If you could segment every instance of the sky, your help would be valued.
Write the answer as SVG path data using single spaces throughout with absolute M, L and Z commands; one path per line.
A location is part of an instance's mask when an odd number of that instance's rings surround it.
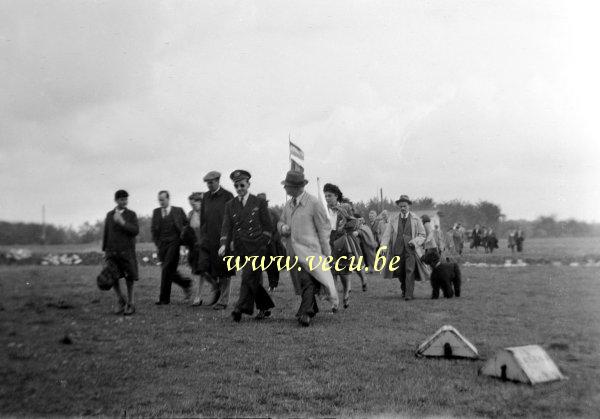
M 598 8 L 593 2 L 545 1 L 216 1 L 0 1 L 0 220 L 39 222 L 44 204 L 48 223 L 74 226 L 101 218 L 114 206 L 113 191 L 123 188 L 130 192 L 130 207 L 140 215 L 151 214 L 159 189 L 170 190 L 173 204 L 187 208 L 187 195 L 207 189 L 201 178 L 210 170 L 220 170 L 224 188 L 234 191 L 228 174 L 237 168 L 251 171 L 251 193 L 266 192 L 272 205 L 284 202 L 285 195 L 280 182 L 289 168 L 288 137 L 304 150 L 308 192 L 317 194 L 317 179 L 336 184 L 352 200 L 368 200 L 382 187 L 384 196 L 433 197 L 437 202 L 454 199 L 496 202 L 509 219 L 530 219 L 544 215 L 600 222 L 596 203 L 600 201 L 600 149 L 598 115 L 600 65 L 597 50 L 600 29 L 594 18 Z

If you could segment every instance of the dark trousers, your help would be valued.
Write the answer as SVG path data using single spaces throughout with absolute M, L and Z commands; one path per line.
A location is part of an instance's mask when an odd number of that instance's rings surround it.
M 191 285 L 191 279 L 181 276 L 177 270 L 178 269 L 180 254 L 180 245 L 178 242 L 160 244 L 158 251 L 158 256 L 162 264 L 160 295 L 159 300 L 164 303 L 170 303 L 171 287 L 173 282 L 185 289 L 189 288 Z
M 304 269 L 298 273 L 298 280 L 300 281 L 301 295 L 301 303 L 296 316 L 298 318 L 304 315 L 307 315 L 312 318 L 318 313 L 319 309 L 318 310 L 316 295 L 320 288 L 320 283 L 316 280 L 306 271 Z
M 240 290 L 238 302 L 236 304 L 235 309 L 240 312 L 245 314 L 252 315 L 253 313 L 255 303 L 258 310 L 269 310 L 275 306 L 270 296 L 263 286 L 262 283 L 262 270 L 253 271 L 251 266 L 245 266 L 242 271 L 242 274 Z
M 274 288 L 278 287 L 280 273 L 276 264 L 272 264 L 266 270 L 267 275 L 269 284 L 269 287 Z
M 400 263 L 398 268 L 395 272 L 395 276 L 399 278 L 401 286 L 402 295 L 407 298 L 413 298 L 414 290 L 415 276 L 416 264 L 415 255 L 411 252 L 405 252 L 400 256 Z

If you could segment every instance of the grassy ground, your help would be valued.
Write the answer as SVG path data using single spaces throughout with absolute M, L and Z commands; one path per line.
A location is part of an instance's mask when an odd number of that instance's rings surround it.
M 337 314 L 320 313 L 310 328 L 298 328 L 293 318 L 298 303 L 286 274 L 273 296 L 277 306 L 272 320 L 257 322 L 245 317 L 239 325 L 231 322 L 228 312 L 216 312 L 205 307 L 193 308 L 181 304 L 181 291 L 175 288 L 172 306 L 153 306 L 158 290 L 159 268 L 143 267 L 138 288 L 138 312 L 130 318 L 109 314 L 114 295 L 96 290 L 94 282 L 97 267 L 0 267 L 0 291 L 3 296 L 0 329 L 0 413 L 26 415 L 116 415 L 295 416 L 357 416 L 384 414 L 482 416 L 596 416 L 600 410 L 600 269 L 543 266 L 507 269 L 464 269 L 464 296 L 457 300 L 428 301 L 429 285 L 419 284 L 415 301 L 405 302 L 399 298 L 399 283 L 371 275 L 369 292 L 362 294 L 356 276 L 351 308 Z M 569 380 L 534 387 L 504 382 L 476 375 L 483 361 L 451 361 L 414 358 L 414 349 L 444 323 L 453 325 L 475 344 L 485 359 L 502 347 L 535 343 L 543 345 Z M 237 278 L 232 285 L 235 301 L 239 282 Z M 67 333 L 73 344 L 59 342 Z
M 600 237 L 586 237 L 582 238 L 543 238 L 526 239 L 524 246 L 524 252 L 511 254 L 510 250 L 507 246 L 507 239 L 499 239 L 499 249 L 495 250 L 493 255 L 499 255 L 509 257 L 528 257 L 537 258 L 542 257 L 559 259 L 564 256 L 573 257 L 582 257 L 586 255 L 593 255 L 600 256 Z M 49 253 L 54 254 L 72 253 L 101 252 L 100 243 L 92 243 L 88 244 L 48 245 L 18 245 L 12 246 L 0 245 L 0 253 L 13 248 L 25 248 L 29 249 L 33 252 L 43 254 Z M 476 249 L 469 249 L 468 244 L 465 244 L 465 255 L 478 257 L 482 259 L 486 258 L 483 248 Z M 137 251 L 155 250 L 154 243 L 137 243 Z

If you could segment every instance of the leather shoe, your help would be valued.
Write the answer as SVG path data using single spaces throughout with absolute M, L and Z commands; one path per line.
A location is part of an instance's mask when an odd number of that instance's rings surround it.
M 300 325 L 304 327 L 308 327 L 310 324 L 310 317 L 307 315 L 302 315 L 298 320 Z
M 240 321 L 242 317 L 242 313 L 238 311 L 233 311 L 231 314 L 232 320 L 235 322 L 240 322 Z
M 154 303 L 156 304 L 154 305 L 168 305 L 171 303 L 162 301 L 158 301 Z
M 269 310 L 260 310 L 256 316 L 255 317 L 256 320 L 262 320 L 271 316 L 271 311 Z

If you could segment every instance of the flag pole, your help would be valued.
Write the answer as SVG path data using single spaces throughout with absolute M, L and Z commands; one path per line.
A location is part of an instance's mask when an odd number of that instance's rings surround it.
M 291 170 L 291 146 L 290 148 L 291 142 L 291 132 L 289 132 L 288 135 L 288 154 L 289 166 L 289 170 Z M 286 193 L 284 189 L 285 198 L 284 199 L 284 205 L 287 204 L 288 198 L 287 191 Z

